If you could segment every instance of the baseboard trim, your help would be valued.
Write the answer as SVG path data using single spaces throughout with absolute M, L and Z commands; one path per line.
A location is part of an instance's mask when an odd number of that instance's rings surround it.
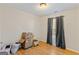
M 79 53 L 79 51 L 73 49 L 67 48 L 66 49 L 71 51 L 74 52 Z
M 39 40 L 45 42 L 47 41 L 45 40 Z

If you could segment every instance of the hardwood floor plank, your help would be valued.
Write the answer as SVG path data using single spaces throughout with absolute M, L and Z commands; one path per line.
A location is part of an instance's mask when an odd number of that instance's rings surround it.
M 69 50 L 57 48 L 57 47 L 50 45 L 44 42 L 40 41 L 38 46 L 37 47 L 33 47 L 25 50 L 24 49 L 20 49 L 17 53 L 19 55 L 79 55 L 79 53 L 74 52 Z

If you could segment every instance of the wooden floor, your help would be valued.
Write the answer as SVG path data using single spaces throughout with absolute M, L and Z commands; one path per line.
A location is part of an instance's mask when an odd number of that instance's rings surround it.
M 79 55 L 79 53 L 78 53 L 71 51 L 58 48 L 54 46 L 52 46 L 48 44 L 47 44 L 44 42 L 42 42 L 40 41 L 38 46 L 37 47 L 33 47 L 25 50 L 24 49 L 20 49 L 17 53 L 19 55 Z

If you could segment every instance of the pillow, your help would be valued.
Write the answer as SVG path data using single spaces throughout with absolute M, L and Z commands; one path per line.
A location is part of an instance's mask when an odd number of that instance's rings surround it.
M 16 54 L 17 50 L 18 50 L 20 46 L 19 42 L 18 44 L 14 43 L 16 44 L 12 44 L 11 48 L 11 52 L 12 54 Z
M 0 42 L 0 50 L 2 50 L 4 46 L 3 42 Z

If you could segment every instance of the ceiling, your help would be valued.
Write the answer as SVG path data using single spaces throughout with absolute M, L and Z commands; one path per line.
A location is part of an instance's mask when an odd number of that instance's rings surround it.
M 39 8 L 39 3 L 9 3 L 7 4 L 0 4 L 0 6 L 8 6 L 14 8 L 15 8 L 22 11 L 31 13 L 37 15 L 41 16 L 46 15 L 50 15 L 54 13 L 60 12 L 66 10 L 75 8 L 79 6 L 79 4 L 77 3 L 48 3 L 48 7 L 45 9 L 43 9 Z

